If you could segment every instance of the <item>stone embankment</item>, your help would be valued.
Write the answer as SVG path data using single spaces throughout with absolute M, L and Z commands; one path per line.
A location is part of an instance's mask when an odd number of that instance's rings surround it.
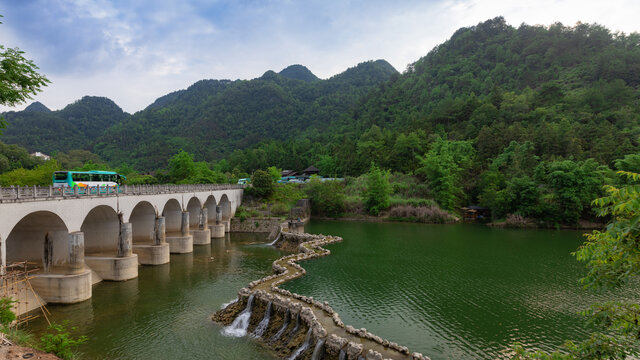
M 235 217 L 231 219 L 230 228 L 230 232 L 266 233 L 269 233 L 268 240 L 271 241 L 275 239 L 279 233 L 282 226 L 283 220 L 279 218 L 247 218 L 243 220 Z
M 429 359 L 423 355 L 415 352 L 411 353 L 408 348 L 374 335 L 363 328 L 359 329 L 344 324 L 337 313 L 326 303 L 279 288 L 284 282 L 303 276 L 306 272 L 297 262 L 328 255 L 330 251 L 321 246 L 341 241 L 341 237 L 305 234 L 294 234 L 283 232 L 282 237 L 278 242 L 281 248 L 298 248 L 298 253 L 285 256 L 275 261 L 272 266 L 274 274 L 250 283 L 248 288 L 241 289 L 238 294 L 238 300 L 213 315 L 213 320 L 226 325 L 225 332 L 240 334 L 250 334 L 260 338 L 280 356 L 289 359 L 371 360 L 394 359 Z

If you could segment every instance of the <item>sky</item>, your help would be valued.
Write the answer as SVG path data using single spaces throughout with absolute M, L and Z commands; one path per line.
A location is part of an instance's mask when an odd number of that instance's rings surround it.
M 577 22 L 602 24 L 612 30 L 628 33 L 639 31 L 640 1 L 636 0 L 405 0 L 260 0 L 3 0 L 0 4 L 0 14 L 4 16 L 0 29 L 0 44 L 6 47 L 19 47 L 52 82 L 44 90 L 26 103 L 12 108 L 0 106 L 0 111 L 20 110 L 33 101 L 40 101 L 52 110 L 60 109 L 86 95 L 108 97 L 129 113 L 142 110 L 160 96 L 184 88 L 201 79 L 250 79 L 259 77 L 267 70 L 279 71 L 292 64 L 303 64 L 320 78 L 326 79 L 364 61 L 385 59 L 401 72 L 437 45 L 445 41 L 460 27 L 467 27 L 497 16 L 504 16 L 507 22 L 516 27 L 523 23 L 549 25 L 556 22 L 574 26 Z

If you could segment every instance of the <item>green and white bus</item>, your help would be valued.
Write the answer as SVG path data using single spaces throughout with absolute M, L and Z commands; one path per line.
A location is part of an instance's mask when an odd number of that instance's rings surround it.
M 57 171 L 53 173 L 52 183 L 53 181 L 53 187 L 72 187 L 77 186 L 80 188 L 114 186 L 120 186 L 126 178 L 126 177 L 115 172 L 107 171 Z

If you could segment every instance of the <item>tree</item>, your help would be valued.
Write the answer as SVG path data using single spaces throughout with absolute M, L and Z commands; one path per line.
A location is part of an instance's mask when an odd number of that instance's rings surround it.
M 344 201 L 345 199 L 343 183 L 339 181 L 323 181 L 314 175 L 310 180 L 305 190 L 311 201 L 311 205 L 313 213 L 334 217 L 339 216 L 344 210 Z
M 588 274 L 580 280 L 586 288 L 605 290 L 619 287 L 637 278 L 640 274 L 640 226 L 640 185 L 636 185 L 640 179 L 640 174 L 621 171 L 617 173 L 636 183 L 618 188 L 610 185 L 605 186 L 606 196 L 594 200 L 593 204 L 597 209 L 598 215 L 612 217 L 611 221 L 603 231 L 594 231 L 588 235 L 587 240 L 574 254 L 578 260 L 586 263 Z M 615 301 L 594 305 L 582 314 L 589 318 L 588 323 L 601 330 L 591 334 L 589 338 L 579 343 L 568 341 L 563 345 L 562 351 L 547 353 L 543 351 L 527 351 L 521 346 L 515 345 L 516 359 L 615 359 L 636 358 L 640 352 L 640 324 L 637 320 L 640 316 L 640 305 L 635 303 L 623 303 Z
M 271 166 L 267 168 L 267 172 L 268 172 L 273 180 L 273 181 L 277 181 L 278 180 L 282 177 L 281 175 L 282 169 L 280 169 L 274 166 Z
M 193 177 L 196 173 L 196 166 L 193 159 L 193 155 L 183 150 L 173 156 L 169 161 L 169 175 L 172 182 L 176 183 L 189 178 Z
M 388 208 L 390 204 L 390 196 L 392 189 L 389 180 L 389 172 L 381 169 L 372 162 L 366 180 L 366 189 L 364 194 L 365 200 L 365 209 L 372 215 L 377 216 L 379 212 Z
M 448 210 L 452 210 L 458 203 L 463 194 L 462 181 L 463 174 L 472 164 L 475 153 L 470 141 L 455 141 L 447 140 L 437 137 L 424 157 L 417 156 L 421 166 L 416 172 L 427 179 L 432 190 L 436 201 L 441 207 Z
M 0 104 L 8 106 L 14 106 L 25 101 L 42 90 L 42 87 L 47 85 L 50 81 L 44 76 L 37 72 L 38 68 L 32 61 L 24 57 L 24 52 L 16 48 L 6 48 L 0 44 Z M 0 116 L 0 128 L 4 128 L 4 121 Z
M 273 182 L 271 175 L 267 171 L 261 170 L 256 170 L 253 174 L 251 179 L 252 185 L 252 192 L 258 196 L 265 198 L 271 195 L 274 191 Z

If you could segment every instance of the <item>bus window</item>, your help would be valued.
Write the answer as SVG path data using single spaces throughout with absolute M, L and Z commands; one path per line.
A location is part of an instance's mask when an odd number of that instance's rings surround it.
M 73 181 L 79 181 L 86 182 L 91 181 L 90 178 L 90 174 L 77 173 L 73 173 L 72 175 Z
M 61 181 L 66 181 L 67 179 L 67 172 L 55 172 L 54 175 L 54 180 Z

